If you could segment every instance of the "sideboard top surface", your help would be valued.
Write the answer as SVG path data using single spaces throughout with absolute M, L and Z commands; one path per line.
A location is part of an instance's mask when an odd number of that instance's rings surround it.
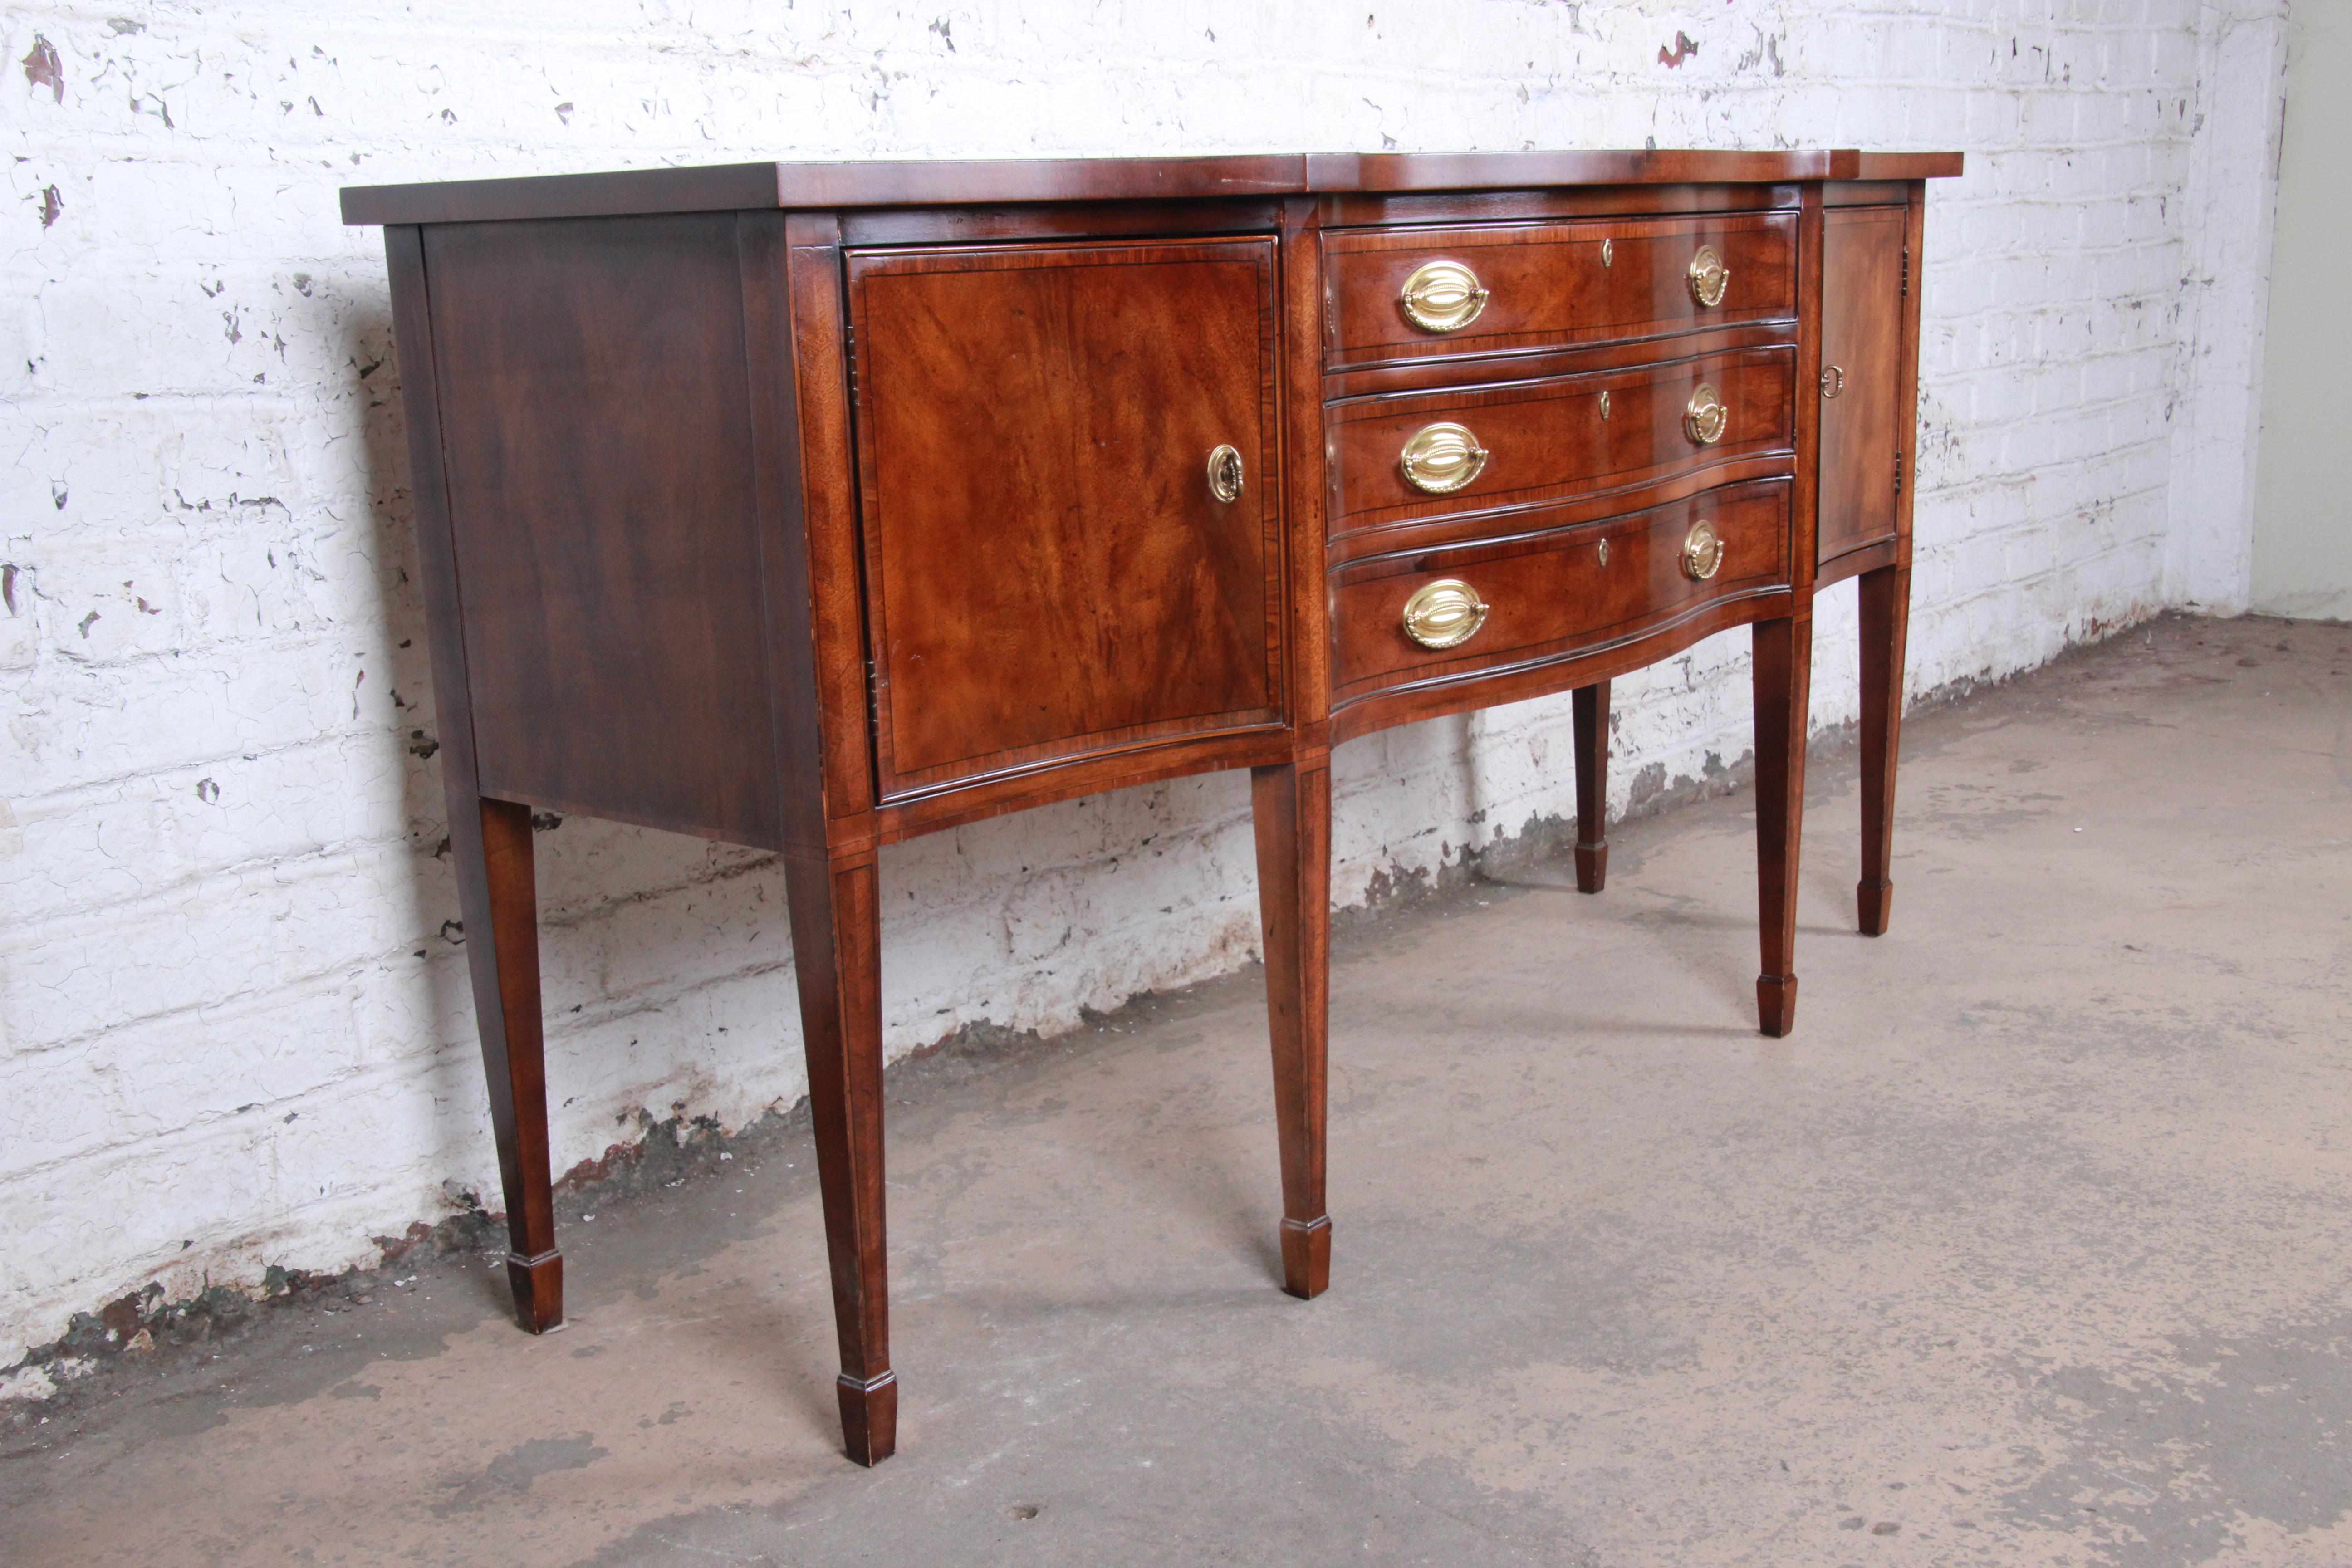
M 1454 191 L 1564 185 L 1773 183 L 1812 180 L 1906 180 L 1958 176 L 1964 162 L 1958 153 L 1872 153 L 1843 149 L 1744 152 L 1690 150 L 1562 151 L 1434 153 L 1322 153 L 1169 158 L 784 162 L 642 169 L 593 174 L 344 187 L 341 205 L 345 223 L 364 226 L 776 208 L 814 209 Z

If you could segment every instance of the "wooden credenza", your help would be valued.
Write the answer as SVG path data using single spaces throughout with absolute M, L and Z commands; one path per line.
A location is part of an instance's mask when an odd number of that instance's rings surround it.
M 1252 769 L 1278 1131 L 1285 1288 L 1311 1298 L 1329 1276 L 1324 1169 L 1330 748 L 1355 735 L 1431 716 L 1572 689 L 1581 888 L 1602 887 L 1608 681 L 1731 626 L 1753 626 L 1763 1031 L 1785 1034 L 1794 1011 L 1793 921 L 1814 594 L 1858 577 L 1864 650 L 1861 928 L 1884 931 L 1910 554 L 1909 499 L 1924 180 L 1959 173 L 1958 155 L 1842 152 L 1327 155 L 1004 163 L 771 163 L 345 190 L 345 220 L 385 227 L 450 820 L 523 1326 L 543 1331 L 563 1312 L 551 1194 L 530 810 L 541 805 L 779 850 L 783 858 L 842 1359 L 839 1394 L 848 1453 L 868 1464 L 893 1451 L 898 1390 L 887 1353 L 876 859 L 882 844 L 1069 796 L 1213 769 Z

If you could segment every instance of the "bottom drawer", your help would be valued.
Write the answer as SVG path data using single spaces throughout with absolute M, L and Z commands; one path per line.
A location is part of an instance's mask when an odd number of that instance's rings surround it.
M 1367 558 L 1333 572 L 1334 698 L 1342 703 L 1397 686 L 1562 656 L 1619 640 L 1685 616 L 1711 603 L 1789 584 L 1790 480 L 1776 479 L 1725 488 L 1625 516 L 1475 543 Z

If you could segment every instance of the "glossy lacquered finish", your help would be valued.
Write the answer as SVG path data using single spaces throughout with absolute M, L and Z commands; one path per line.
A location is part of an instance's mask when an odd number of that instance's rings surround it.
M 510 1234 L 509 1277 L 526 1329 L 561 1323 L 537 956 L 530 809 L 546 805 L 781 851 L 835 1297 L 845 1447 L 868 1465 L 894 1451 L 898 1388 L 888 1343 L 877 863 L 883 844 L 1083 793 L 1215 769 L 1249 768 L 1266 968 L 1284 1289 L 1311 1298 L 1331 1279 L 1327 1173 L 1330 748 L 1350 736 L 1432 715 L 1572 690 L 1579 887 L 1603 888 L 1610 681 L 1721 629 L 1752 627 L 1759 812 L 1759 1026 L 1790 1029 L 1812 597 L 1823 584 L 1859 576 L 1864 650 L 1862 928 L 1885 930 L 1909 562 L 1908 489 L 1923 180 L 1959 172 L 1955 155 L 1788 152 L 1369 154 L 984 163 L 760 164 L 346 191 L 347 217 L 386 225 L 451 832 Z

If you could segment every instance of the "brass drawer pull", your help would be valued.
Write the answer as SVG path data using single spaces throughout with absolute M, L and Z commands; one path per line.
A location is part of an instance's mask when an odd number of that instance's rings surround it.
M 1699 446 L 1714 445 L 1722 439 L 1727 424 L 1727 409 L 1712 384 L 1702 383 L 1694 390 L 1686 405 L 1684 427 L 1689 439 Z
M 1681 552 L 1681 564 L 1685 574 L 1696 581 L 1705 581 L 1714 576 L 1722 563 L 1724 547 L 1720 536 L 1709 522 L 1701 521 L 1693 524 L 1687 534 Z
M 1489 454 L 1467 427 L 1456 423 L 1437 423 L 1423 427 L 1410 438 L 1401 452 L 1400 464 L 1404 479 L 1413 487 L 1428 494 L 1443 495 L 1458 491 L 1473 482 L 1482 472 Z
M 1729 273 L 1718 252 L 1711 245 L 1702 245 L 1695 254 L 1687 271 L 1688 282 L 1695 300 L 1701 307 L 1715 308 L 1721 304 L 1726 293 Z
M 1489 295 L 1467 266 L 1443 258 L 1423 264 L 1407 278 L 1400 298 L 1401 310 L 1412 325 L 1433 333 L 1447 333 L 1462 330 L 1478 318 Z
M 1441 650 L 1460 646 L 1482 627 L 1490 608 L 1466 582 L 1449 578 L 1430 582 L 1415 592 L 1404 605 L 1402 624 L 1408 637 L 1424 648 Z
M 1208 456 L 1207 469 L 1209 488 L 1214 499 L 1223 503 L 1230 503 L 1240 498 L 1244 487 L 1244 474 L 1242 456 L 1234 447 L 1228 444 L 1215 447 Z
M 1833 364 L 1824 368 L 1820 376 L 1820 395 L 1826 399 L 1832 399 L 1840 395 L 1843 388 L 1844 376 L 1842 367 Z

